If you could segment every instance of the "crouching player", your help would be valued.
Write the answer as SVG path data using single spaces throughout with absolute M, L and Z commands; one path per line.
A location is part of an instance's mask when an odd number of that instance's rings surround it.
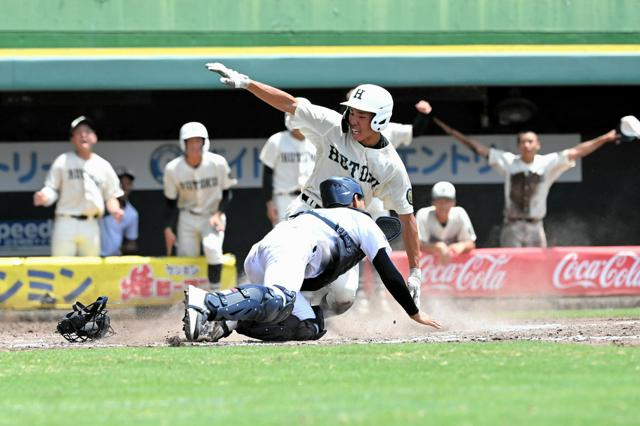
M 372 263 L 387 289 L 413 320 L 421 324 L 437 328 L 442 326 L 416 306 L 402 276 L 389 257 L 391 249 L 388 241 L 401 234 L 401 224 L 396 218 L 384 217 L 375 222 L 364 210 L 364 194 L 359 184 L 350 177 L 333 177 L 321 182 L 320 191 L 324 208 L 302 212 L 290 220 L 279 224 L 251 249 L 244 264 L 246 274 L 252 284 L 241 285 L 225 291 L 208 292 L 190 285 L 185 292 L 185 304 L 184 329 L 187 340 L 193 341 L 203 338 L 215 341 L 230 334 L 233 330 L 247 336 L 267 341 L 314 340 L 326 334 L 323 317 L 337 314 L 328 308 L 333 306 L 331 286 L 336 278 L 356 265 L 366 256 Z M 322 295 L 320 306 L 311 306 L 303 292 L 310 291 Z

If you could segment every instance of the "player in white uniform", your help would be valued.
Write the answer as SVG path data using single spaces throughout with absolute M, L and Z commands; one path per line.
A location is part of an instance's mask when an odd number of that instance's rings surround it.
M 263 164 L 263 191 L 266 201 L 267 216 L 273 225 L 286 219 L 286 212 L 289 205 L 301 192 L 303 186 L 313 170 L 315 162 L 316 147 L 297 129 L 293 128 L 290 114 L 285 112 L 285 125 L 287 130 L 274 134 L 267 141 L 260 152 L 260 159 Z M 297 98 L 298 102 L 305 102 L 305 98 Z
M 225 211 L 231 198 L 230 189 L 237 181 L 231 177 L 231 170 L 225 158 L 209 151 L 210 142 L 207 130 L 203 124 L 196 122 L 190 122 L 183 125 L 180 131 L 180 144 L 184 155 L 177 157 L 165 166 L 163 181 L 167 207 L 166 211 L 164 235 L 168 255 L 170 255 L 177 239 L 177 256 L 200 256 L 202 246 L 208 265 L 208 277 L 211 285 L 214 290 L 219 288 L 223 257 L 222 248 L 226 223 Z M 173 231 L 177 219 L 177 237 Z
M 478 141 L 469 138 L 438 119 L 434 118 L 435 122 L 447 133 L 466 145 L 479 155 L 488 158 L 491 167 L 505 177 L 504 192 L 505 197 L 504 220 L 500 238 L 501 247 L 547 247 L 547 242 L 543 222 L 546 212 L 546 203 L 549 190 L 551 186 L 563 172 L 575 166 L 575 160 L 588 155 L 608 142 L 616 142 L 619 136 L 614 129 L 591 140 L 583 142 L 563 151 L 543 155 L 537 154 L 541 147 L 537 134 L 531 131 L 520 132 L 516 138 L 519 155 L 488 147 Z
M 425 100 L 420 100 L 415 106 L 418 114 L 413 124 L 404 124 L 392 122 L 380 133 L 389 141 L 394 148 L 410 145 L 414 136 L 420 135 L 428 123 L 427 117 L 431 113 L 432 109 L 431 105 Z M 382 200 L 375 196 L 367 206 L 367 211 L 371 214 L 373 218 L 390 214 L 384 209 Z
M 318 307 L 312 307 L 300 290 L 319 291 L 330 284 L 333 278 L 355 265 L 365 256 L 372 262 L 387 288 L 414 321 L 437 328 L 441 325 L 421 311 L 415 305 L 402 277 L 391 261 L 389 254 L 391 250 L 385 233 L 364 211 L 364 194 L 359 184 L 350 177 L 334 177 L 320 183 L 321 200 L 328 208 L 305 211 L 290 220 L 281 222 L 259 242 L 254 245 L 245 261 L 245 272 L 252 283 L 221 292 L 208 293 L 192 285 L 186 290 L 184 328 L 187 340 L 198 340 L 201 336 L 214 340 L 228 336 L 233 329 L 244 335 L 265 340 L 316 340 L 325 333 L 322 313 L 327 307 L 327 302 Z M 386 228 L 391 239 L 401 233 L 398 219 L 386 218 L 395 223 L 393 229 Z
M 34 206 L 49 206 L 57 202 L 53 234 L 51 242 L 52 256 L 98 256 L 100 252 L 100 234 L 98 218 L 102 216 L 106 208 L 114 219 L 119 222 L 124 213 L 117 198 L 123 195 L 116 173 L 108 162 L 91 151 L 98 139 L 92 122 L 83 115 L 71 121 L 70 132 L 70 140 L 74 147 L 74 151 L 64 153 L 57 157 L 50 169 L 43 188 L 34 194 Z
M 389 92 L 379 86 L 368 84 L 360 85 L 353 90 L 350 99 L 342 104 L 348 107 L 343 115 L 321 106 L 297 102 L 293 96 L 281 90 L 251 79 L 218 63 L 210 63 L 206 68 L 221 75 L 220 81 L 229 86 L 246 89 L 265 102 L 275 108 L 293 115 L 294 127 L 300 128 L 306 135 L 307 128 L 314 136 L 310 139 L 316 146 L 316 162 L 314 170 L 304 186 L 302 194 L 289 207 L 289 216 L 311 209 L 321 207 L 319 187 L 321 181 L 333 176 L 347 176 L 356 179 L 362 186 L 366 203 L 376 196 L 383 200 L 386 209 L 396 210 L 403 225 L 403 239 L 408 258 L 410 272 L 407 284 L 418 307 L 420 302 L 421 272 L 419 268 L 419 242 L 415 219 L 413 212 L 411 183 L 403 163 L 395 150 L 381 133 L 389 123 L 393 108 L 393 100 Z M 358 268 L 353 268 L 335 282 L 328 291 L 335 295 L 333 313 L 342 313 L 354 303 L 358 286 Z
M 432 206 L 419 209 L 416 215 L 422 250 L 437 255 L 442 263 L 448 262 L 450 258 L 467 252 L 475 248 L 476 235 L 470 219 L 464 208 L 456 205 L 456 194 L 455 187 L 449 182 L 442 181 L 435 184 L 432 189 Z

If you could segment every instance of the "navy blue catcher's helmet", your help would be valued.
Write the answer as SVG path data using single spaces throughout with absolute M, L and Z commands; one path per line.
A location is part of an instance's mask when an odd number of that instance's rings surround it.
M 320 190 L 323 207 L 326 208 L 342 206 L 350 206 L 352 202 L 354 195 L 357 194 L 361 197 L 364 197 L 363 191 L 357 181 L 349 177 L 331 177 L 320 183 Z

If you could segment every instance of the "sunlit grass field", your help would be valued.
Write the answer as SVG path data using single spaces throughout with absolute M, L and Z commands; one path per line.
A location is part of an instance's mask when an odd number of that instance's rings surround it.
M 570 344 L 517 342 L 513 343 L 484 343 L 313 345 L 194 346 L 142 348 L 88 348 L 0 352 L 0 425 L 63 425 L 78 424 L 139 425 L 143 424 L 190 425 L 336 425 L 347 424 L 380 425 L 404 424 L 497 425 L 533 424 L 584 425 L 637 424 L 640 417 L 640 348 Z

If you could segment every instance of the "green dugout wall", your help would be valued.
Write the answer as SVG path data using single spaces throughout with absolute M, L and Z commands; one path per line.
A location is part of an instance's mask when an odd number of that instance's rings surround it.
M 640 22 L 638 18 L 639 0 L 368 0 L 179 0 L 3 0 L 0 18 L 0 90 L 83 90 L 219 88 L 202 66 L 204 62 L 219 60 L 270 83 L 284 87 L 346 87 L 364 80 L 391 86 L 640 84 Z

